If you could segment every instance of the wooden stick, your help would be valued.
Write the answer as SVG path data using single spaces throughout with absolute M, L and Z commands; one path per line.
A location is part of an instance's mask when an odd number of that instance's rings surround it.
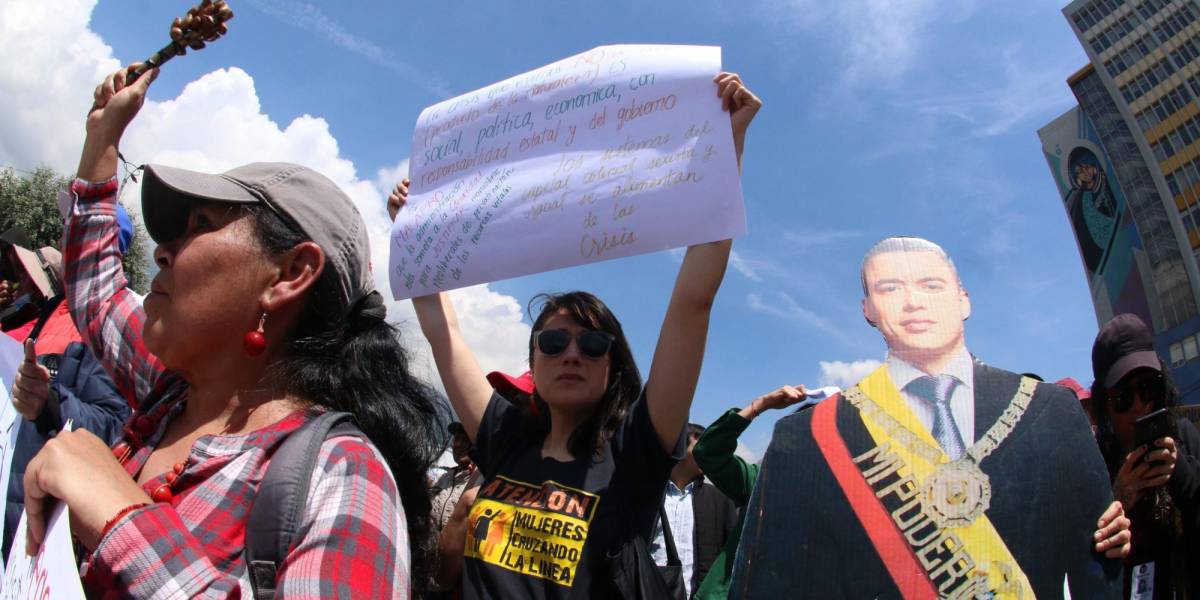
M 214 41 L 229 31 L 226 22 L 233 18 L 233 11 L 224 0 L 202 0 L 200 4 L 188 10 L 184 17 L 174 18 L 170 28 L 170 36 L 172 41 L 143 62 L 128 78 L 126 84 L 131 84 L 150 69 L 159 67 L 174 57 L 186 54 L 187 49 L 199 50 L 205 47 L 206 43 Z

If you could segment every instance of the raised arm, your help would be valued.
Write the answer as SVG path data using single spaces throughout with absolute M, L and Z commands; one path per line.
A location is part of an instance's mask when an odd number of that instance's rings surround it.
M 758 466 L 745 461 L 735 454 L 740 436 L 756 417 L 766 410 L 787 408 L 806 399 L 805 386 L 795 386 L 785 386 L 757 398 L 741 410 L 731 409 L 708 427 L 692 449 L 693 458 L 709 480 L 739 507 L 744 506 L 748 502 L 757 478 Z
M 472 352 L 461 333 L 456 315 L 449 296 L 443 292 L 433 295 L 415 298 L 413 302 L 422 331 L 432 348 L 434 359 L 448 397 L 469 438 L 474 442 L 479 426 L 492 394 L 492 389 Z
M 731 248 L 731 239 L 690 246 L 679 271 L 659 337 L 649 375 L 646 394 L 650 416 L 663 447 L 671 451 L 687 419 L 702 363 L 712 304 L 725 272 Z M 747 127 L 763 103 L 746 88 L 736 74 L 722 72 L 714 79 L 724 107 L 729 109 L 739 172 Z
M 86 135 L 77 175 L 69 190 L 73 205 L 66 219 L 62 248 L 64 264 L 64 283 L 68 307 L 82 337 L 113 379 L 122 394 L 134 408 L 147 395 L 164 368 L 157 358 L 146 350 L 141 335 L 144 316 L 140 301 L 126 286 L 118 240 L 119 228 L 116 219 L 118 146 L 123 132 L 142 104 L 146 90 L 158 72 L 153 69 L 128 88 L 124 84 L 126 69 L 111 75 L 96 89 L 93 107 L 87 118 Z
M 438 371 L 451 404 L 469 438 L 474 442 L 478 428 L 492 394 L 492 389 L 471 350 L 462 335 L 452 303 L 448 295 L 443 292 L 432 295 L 414 298 L 413 303 L 422 332 L 431 346 Z M 388 210 L 393 221 L 407 201 L 409 180 L 404 178 L 388 197 Z

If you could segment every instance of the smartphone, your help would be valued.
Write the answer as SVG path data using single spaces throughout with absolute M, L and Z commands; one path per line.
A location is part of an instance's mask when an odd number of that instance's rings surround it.
M 1165 437 L 1177 438 L 1178 435 L 1175 416 L 1165 407 L 1136 419 L 1135 425 L 1135 447 L 1144 445 L 1148 447 L 1147 453 L 1158 448 L 1154 444 L 1155 440 Z

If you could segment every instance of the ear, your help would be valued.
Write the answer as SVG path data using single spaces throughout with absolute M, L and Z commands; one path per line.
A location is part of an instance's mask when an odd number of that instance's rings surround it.
M 263 292 L 262 304 L 264 311 L 271 313 L 297 302 L 316 282 L 323 271 L 325 260 L 323 251 L 316 243 L 309 241 L 298 245 L 277 258 L 277 269 L 274 282 Z
M 968 292 L 960 287 L 960 293 L 959 298 L 960 306 L 963 317 L 963 321 L 966 321 L 971 316 L 971 304 Z
M 870 326 L 877 328 L 878 317 L 877 312 L 871 304 L 868 298 L 863 298 L 861 302 L 864 318 Z

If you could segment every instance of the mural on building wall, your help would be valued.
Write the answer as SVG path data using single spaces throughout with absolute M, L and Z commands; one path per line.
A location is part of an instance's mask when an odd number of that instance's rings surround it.
M 1104 149 L 1098 133 L 1085 114 L 1076 107 L 1039 131 L 1044 153 L 1058 188 L 1084 264 L 1099 322 L 1107 322 L 1114 314 L 1135 313 L 1147 323 L 1154 323 L 1147 299 L 1147 293 L 1140 265 L 1145 263 L 1143 246 L 1110 159 Z

